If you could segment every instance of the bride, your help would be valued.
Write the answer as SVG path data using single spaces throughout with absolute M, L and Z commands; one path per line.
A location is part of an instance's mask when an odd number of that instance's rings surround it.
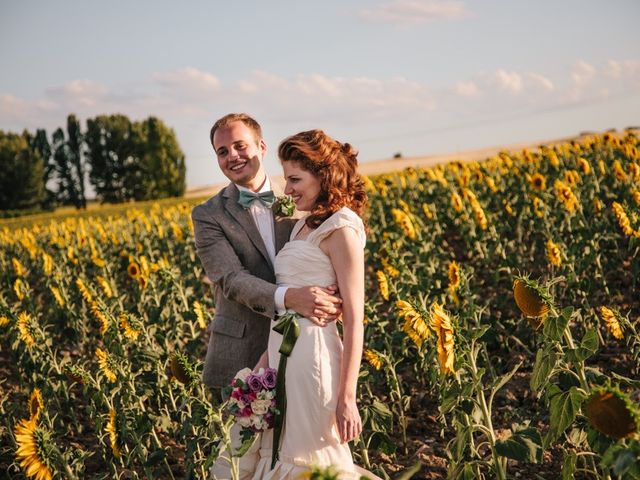
M 275 261 L 275 271 L 278 285 L 294 287 L 337 284 L 343 300 L 342 340 L 335 322 L 322 328 L 305 318 L 297 318 L 299 334 L 288 360 L 285 377 L 286 411 L 279 445 L 273 445 L 273 429 L 261 437 L 260 457 L 253 479 L 281 479 L 298 478 L 314 467 L 330 467 L 344 479 L 376 476 L 354 465 L 347 442 L 356 439 L 362 431 L 362 423 L 356 403 L 357 383 L 363 346 L 365 228 L 361 218 L 367 199 L 362 180 L 357 173 L 357 153 L 348 143 L 342 144 L 318 129 L 299 133 L 284 140 L 278 150 L 286 181 L 285 193 L 292 196 L 298 210 L 310 212 L 295 225 L 289 241 L 279 252 Z M 267 350 L 256 366 L 278 368 L 283 337 L 271 329 Z M 277 461 L 272 469 L 272 448 L 276 448 Z M 278 323 L 277 317 L 272 323 L 272 327 Z

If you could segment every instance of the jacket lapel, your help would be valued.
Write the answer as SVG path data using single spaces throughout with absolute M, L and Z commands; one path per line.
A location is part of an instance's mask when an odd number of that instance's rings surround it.
M 285 217 L 277 216 L 275 208 L 275 202 L 272 210 L 274 221 L 275 251 L 276 255 L 289 239 L 291 231 L 291 220 Z M 271 181 L 272 189 L 277 197 L 283 196 L 284 192 L 280 185 L 272 180 Z
M 250 240 L 260 252 L 269 265 L 274 269 L 259 231 L 250 213 L 238 204 L 239 190 L 232 182 L 225 190 L 223 195 L 225 199 L 225 208 L 234 219 L 242 226 Z

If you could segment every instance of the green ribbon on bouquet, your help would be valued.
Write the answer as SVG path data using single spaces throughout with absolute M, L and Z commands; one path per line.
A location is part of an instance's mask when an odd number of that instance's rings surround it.
M 276 400 L 276 411 L 274 426 L 271 469 L 274 468 L 279 456 L 280 439 L 285 420 L 286 406 L 286 394 L 285 381 L 287 361 L 294 347 L 299 334 L 299 325 L 297 321 L 299 315 L 295 313 L 287 313 L 279 317 L 277 324 L 272 328 L 275 332 L 280 333 L 283 337 L 281 345 L 279 349 L 280 357 L 277 374 L 276 392 L 275 396 Z

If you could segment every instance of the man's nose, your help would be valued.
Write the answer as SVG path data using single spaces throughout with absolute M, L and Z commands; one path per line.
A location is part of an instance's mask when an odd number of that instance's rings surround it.
M 239 158 L 239 156 L 238 151 L 234 148 L 230 148 L 229 153 L 229 158 L 231 159 L 235 159 Z

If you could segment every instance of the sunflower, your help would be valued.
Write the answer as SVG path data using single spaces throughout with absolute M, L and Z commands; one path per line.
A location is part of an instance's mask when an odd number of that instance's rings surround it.
M 110 318 L 109 319 L 101 306 L 96 303 L 98 302 L 91 301 L 91 311 L 96 319 L 100 322 L 101 327 L 100 328 L 100 334 L 103 335 L 107 332 L 111 324 Z
M 497 193 L 499 190 L 496 185 L 494 181 L 491 177 L 487 175 L 487 176 L 484 177 L 485 182 L 492 193 Z
M 549 162 L 553 167 L 557 169 L 560 165 L 560 162 L 557 155 L 555 151 L 550 151 L 548 154 L 548 158 Z
M 25 282 L 20 278 L 16 278 L 13 287 L 14 292 L 18 300 L 22 301 L 25 297 L 25 291 L 26 293 L 27 289 L 25 286 Z
M 453 325 L 449 316 L 438 303 L 434 303 L 431 308 L 431 328 L 436 332 L 438 340 L 437 345 L 438 355 L 442 373 L 447 374 L 451 374 L 455 373 L 454 365 L 455 357 L 455 345 Z
M 112 298 L 113 296 L 113 291 L 110 284 L 109 283 L 104 277 L 100 276 L 96 276 L 96 281 L 99 285 L 107 298 Z
M 415 306 L 408 302 L 402 300 L 398 300 L 395 305 L 399 310 L 400 315 L 405 321 L 403 326 L 403 330 L 414 342 L 419 348 L 422 346 L 424 340 L 431 336 L 431 332 L 423 314 Z
M 640 416 L 630 399 L 618 389 L 614 387 L 603 387 L 592 394 L 586 405 L 586 416 L 593 427 L 600 432 L 611 437 L 618 439 L 630 437 L 635 433 L 639 431 L 640 420 Z
M 199 326 L 202 330 L 206 329 L 208 323 L 206 317 L 206 313 L 204 307 L 196 300 L 193 305 L 194 312 Z
M 531 178 L 530 181 L 531 185 L 535 190 L 542 191 L 546 189 L 546 179 L 543 175 L 539 173 L 535 173 Z
M 594 212 L 598 215 L 602 212 L 603 208 L 603 204 L 601 200 L 597 198 L 594 198 L 593 201 Z
M 380 293 L 384 300 L 387 301 L 389 300 L 389 287 L 387 278 L 384 271 L 378 270 L 376 273 L 378 285 L 379 287 Z
M 424 214 L 427 219 L 432 220 L 434 217 L 434 215 L 429 204 L 426 203 L 422 203 L 421 207 Z
M 618 160 L 616 160 L 613 166 L 614 170 L 614 174 L 617 180 L 621 182 L 625 181 L 627 179 L 627 175 L 622 166 L 621 162 Z
M 108 353 L 99 348 L 96 348 L 96 356 L 98 359 L 99 366 L 101 370 L 110 383 L 115 383 L 117 378 L 111 366 L 111 360 Z
M 28 405 L 29 409 L 30 419 L 31 420 L 37 421 L 43 408 L 43 401 L 41 393 L 38 388 L 34 388 L 30 396 Z
M 417 236 L 415 228 L 411 219 L 409 215 L 404 211 L 393 207 L 391 211 L 394 218 L 394 220 L 403 230 L 405 235 L 413 241 Z
M 26 272 L 26 269 L 20 261 L 20 260 L 14 257 L 13 259 L 12 257 L 12 263 L 15 273 L 18 277 L 24 277 Z
M 109 420 L 104 430 L 108 433 L 110 445 L 114 456 L 118 458 L 122 455 L 118 445 L 118 438 L 116 424 L 116 413 L 115 409 L 111 408 L 109 412 Z
M 636 203 L 636 206 L 640 207 L 640 191 L 635 189 L 633 189 L 631 193 L 635 203 Z
M 382 366 L 382 360 L 380 356 L 376 351 L 367 349 L 369 350 L 365 350 L 364 355 L 365 358 L 368 363 L 377 370 L 379 370 Z
M 82 384 L 86 384 L 90 378 L 88 373 L 81 367 L 74 365 L 66 365 L 63 367 L 63 371 L 68 378 L 73 381 Z
M 137 340 L 141 330 L 134 328 L 134 327 L 129 320 L 129 315 L 125 313 L 119 314 L 119 322 L 125 336 L 127 338 L 133 341 Z
M 463 202 L 461 197 L 460 196 L 457 192 L 453 192 L 451 198 L 451 202 L 452 206 L 456 212 L 461 212 L 463 209 Z
M 533 205 L 535 214 L 540 218 L 544 217 L 545 213 L 544 212 L 544 202 L 538 197 L 533 196 Z
M 18 315 L 17 324 L 18 329 L 20 333 L 20 337 L 30 349 L 35 343 L 35 339 L 33 335 L 35 330 L 32 317 L 28 313 L 23 311 Z
M 51 448 L 50 443 L 50 434 L 44 430 L 37 427 L 36 419 L 23 419 L 15 426 L 14 431 L 17 446 L 16 455 L 16 459 L 24 470 L 27 477 L 38 480 L 52 480 L 53 476 L 51 468 L 50 452 Z
M 451 293 L 455 293 L 459 287 L 461 283 L 461 279 L 459 266 L 458 266 L 457 262 L 453 261 L 449 263 L 448 271 L 449 287 L 448 287 Z
M 535 319 L 529 323 L 537 330 L 543 324 L 544 318 L 549 311 L 552 304 L 552 299 L 550 294 L 536 282 L 520 277 L 514 280 L 513 289 L 515 301 L 522 312 L 525 316 Z
M 4 315 L 0 315 L 0 328 L 7 326 L 10 322 L 9 318 L 8 317 Z
M 554 266 L 559 267 L 561 264 L 561 252 L 559 246 L 550 239 L 548 239 L 546 243 L 547 256 L 550 263 Z
M 177 351 L 171 355 L 170 362 L 170 369 L 173 376 L 175 378 L 180 382 L 187 386 L 198 381 L 198 375 L 194 370 L 187 356 Z
M 139 287 L 144 290 L 148 285 L 148 278 L 145 276 L 139 276 L 137 280 L 138 280 Z
M 617 202 L 613 202 L 612 206 L 615 215 L 622 230 L 625 235 L 630 236 L 634 236 L 634 231 L 631 225 L 630 220 L 626 212 L 621 204 Z
M 61 294 L 59 289 L 56 287 L 52 286 L 51 285 L 50 290 L 54 297 L 56 301 L 56 302 L 61 308 L 65 306 L 65 302 L 64 299 Z
M 385 272 L 388 276 L 392 278 L 396 278 L 400 275 L 400 271 L 390 263 L 389 259 L 385 256 L 386 257 L 382 257 L 381 261 Z
M 587 175 L 591 172 L 591 167 L 588 161 L 582 157 L 581 157 L 579 158 L 578 159 L 578 165 L 584 174 Z
M 575 170 L 566 170 L 564 176 L 565 180 L 568 185 L 572 187 L 577 185 L 580 181 L 580 177 L 579 173 Z
M 605 306 L 601 306 L 599 309 L 600 317 L 604 322 L 607 329 L 612 335 L 616 339 L 620 340 L 624 338 L 624 336 L 620 322 L 620 315 L 615 309 L 611 309 Z
M 75 283 L 83 298 L 87 303 L 91 303 L 93 300 L 93 298 L 89 290 L 84 282 L 81 278 L 77 278 Z
M 127 271 L 128 275 L 133 279 L 137 279 L 140 275 L 141 273 L 140 266 L 135 261 L 131 261 L 128 266 Z
M 556 192 L 557 198 L 564 204 L 566 209 L 571 213 L 574 211 L 578 203 L 577 198 L 573 192 L 570 187 L 560 180 L 556 180 L 554 185 Z

